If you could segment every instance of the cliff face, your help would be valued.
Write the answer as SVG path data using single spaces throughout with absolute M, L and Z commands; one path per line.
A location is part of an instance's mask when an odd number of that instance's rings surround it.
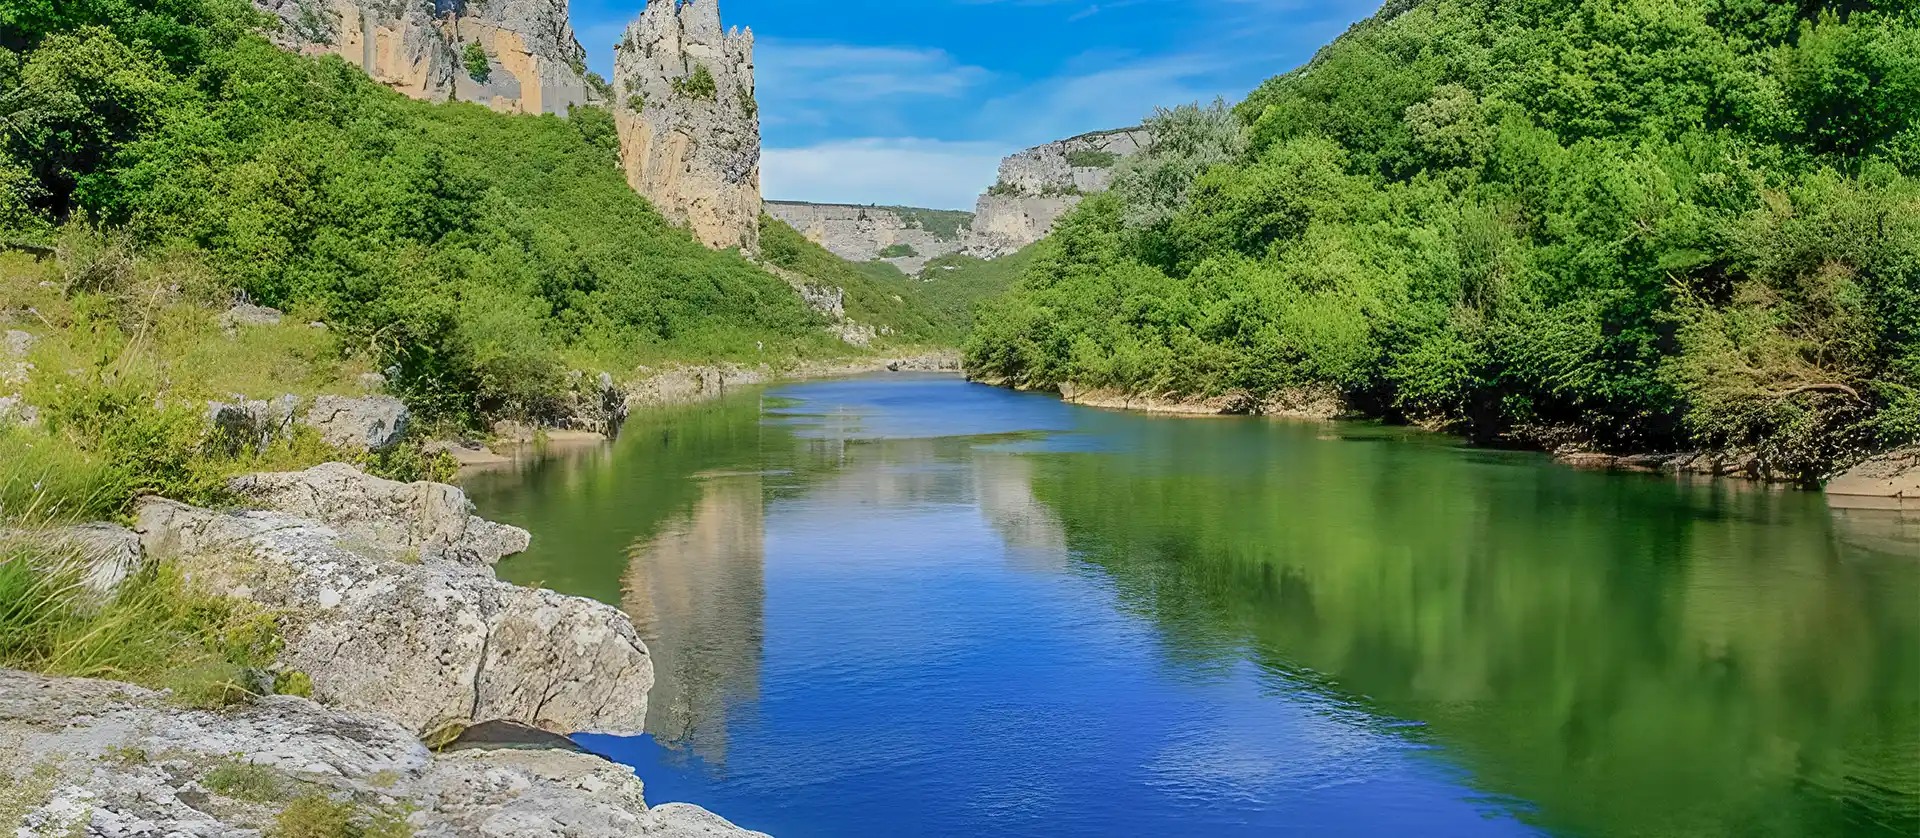
M 600 103 L 600 97 L 585 77 L 585 54 L 569 25 L 566 0 L 491 0 L 469 3 L 464 0 L 255 0 L 256 7 L 279 18 L 283 25 L 275 39 L 281 46 L 307 54 L 338 54 L 376 80 L 414 98 L 438 102 L 452 99 L 482 103 L 505 113 L 565 113 L 570 105 Z M 477 77 L 467 65 L 466 55 L 475 44 L 486 54 L 487 69 Z
M 642 15 L 628 27 L 615 52 L 614 107 L 621 143 L 621 158 L 630 186 L 648 197 L 665 216 L 689 227 L 702 242 L 713 248 L 739 247 L 753 253 L 758 246 L 760 132 L 754 93 L 753 40 L 751 30 L 722 30 L 717 0 L 649 0 Z
M 1138 151 L 1147 140 L 1144 130 L 1131 129 L 1088 134 L 1028 149 L 1002 160 L 998 182 L 978 199 L 974 221 L 963 245 L 967 253 L 989 259 L 1011 254 L 1047 235 L 1059 218 L 1075 207 L 1086 194 L 1104 192 L 1110 186 L 1114 167 L 1119 160 Z
M 765 213 L 790 225 L 811 240 L 844 259 L 857 262 L 879 260 L 889 262 L 910 275 L 919 273 L 931 259 L 961 250 L 973 218 L 970 213 L 913 208 L 825 204 L 777 201 L 766 201 Z

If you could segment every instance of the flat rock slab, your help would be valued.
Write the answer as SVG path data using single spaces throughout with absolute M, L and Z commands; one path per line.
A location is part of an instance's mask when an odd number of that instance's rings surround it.
M 116 682 L 47 677 L 0 669 L 0 777 L 11 802 L 21 806 L 21 824 L 0 824 L 21 838 L 85 835 L 109 838 L 270 835 L 289 801 L 320 793 L 364 813 L 384 812 L 404 820 L 418 838 L 497 838 L 505 835 L 550 838 L 625 838 L 636 835 L 670 838 L 765 838 L 698 808 L 677 803 L 649 809 L 633 771 L 590 755 L 560 750 L 469 750 L 435 756 L 402 727 L 378 716 L 332 710 L 298 697 L 272 697 L 225 711 L 187 710 L 170 705 L 163 694 Z M 251 781 L 243 791 L 218 776 L 244 770 Z

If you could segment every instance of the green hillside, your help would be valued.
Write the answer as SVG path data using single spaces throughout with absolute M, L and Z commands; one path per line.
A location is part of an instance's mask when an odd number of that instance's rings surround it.
M 329 324 L 333 338 L 323 350 L 389 374 L 389 387 L 433 420 L 479 426 L 500 417 L 539 418 L 561 391 L 568 369 L 628 370 L 645 361 L 728 359 L 772 360 L 849 352 L 786 284 L 738 255 L 705 250 L 628 188 L 614 164 L 616 141 L 611 116 L 595 108 L 577 109 L 569 117 L 500 115 L 478 105 L 408 101 L 336 58 L 307 59 L 276 49 L 254 32 L 265 23 L 243 0 L 173 0 L 160 4 L 89 0 L 64 4 L 6 4 L 0 11 L 0 204 L 0 241 L 59 249 L 62 297 L 91 299 L 81 313 L 121 307 L 154 275 L 188 275 L 211 306 L 238 296 Z M 916 332 L 918 312 L 877 324 Z M 0 309 L 26 309 L 30 300 L 5 299 Z
M 1018 290 L 997 303 L 969 341 L 970 368 L 1026 386 L 1083 385 L 1198 396 L 1333 385 L 1358 412 L 1459 430 L 1481 439 L 1636 450 L 1699 447 L 1756 450 L 1774 469 L 1813 479 L 1838 462 L 1920 436 L 1920 128 L 1920 29 L 1912 3 L 1779 3 L 1760 0 L 1480 0 L 1396 2 L 1326 47 L 1306 68 L 1269 80 L 1235 108 L 1183 106 L 1150 119 L 1151 149 L 1121 164 L 1113 193 L 1090 199 L 1042 245 Z

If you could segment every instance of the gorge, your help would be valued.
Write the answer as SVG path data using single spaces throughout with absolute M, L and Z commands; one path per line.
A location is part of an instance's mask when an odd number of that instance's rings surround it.
M 0 832 L 24 838 L 333 838 L 1318 835 L 1908 837 L 1920 824 L 1920 212 L 1920 19 L 1880 3 L 1395 0 L 1234 104 L 1138 103 L 1145 121 L 1015 151 L 969 210 L 808 202 L 761 194 L 762 140 L 822 115 L 764 102 L 756 64 L 803 45 L 763 6 L 752 29 L 724 25 L 718 0 L 646 0 L 617 27 L 609 80 L 592 73 L 564 0 L 81 0 L 0 6 L 0 636 Z M 972 70 L 901 81 L 840 70 L 861 58 L 947 68 L 940 51 L 827 48 L 812 53 L 821 86 L 933 91 Z M 956 3 L 967 14 L 1077 15 L 1052 3 Z M 1108 122 L 1066 109 L 1011 145 Z M 851 23 L 905 38 L 919 5 Z M 1158 4 L 1110 4 L 1093 24 Z

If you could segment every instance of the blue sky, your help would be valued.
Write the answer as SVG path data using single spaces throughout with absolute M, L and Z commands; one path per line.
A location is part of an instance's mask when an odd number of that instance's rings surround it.
M 1242 96 L 1264 79 L 1299 65 L 1351 23 L 1374 12 L 1379 0 L 923 0 L 896 3 L 878 0 L 720 0 L 724 24 L 753 28 L 764 152 L 762 186 L 767 198 L 971 209 L 977 194 L 993 182 L 999 158 L 1019 149 L 1089 131 L 1133 125 L 1155 106 Z M 593 68 L 610 77 L 612 45 L 645 0 L 571 0 L 572 21 Z

